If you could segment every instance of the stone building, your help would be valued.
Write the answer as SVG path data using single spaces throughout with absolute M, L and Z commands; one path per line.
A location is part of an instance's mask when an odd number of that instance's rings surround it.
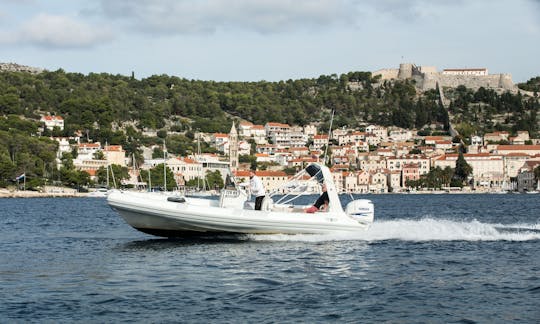
M 492 89 L 499 89 L 511 91 L 518 91 L 513 82 L 510 74 L 488 74 L 488 68 L 453 68 L 445 69 L 441 72 L 438 72 L 435 67 L 417 66 L 411 63 L 401 63 L 398 69 L 383 69 L 372 72 L 373 77 L 379 75 L 382 80 L 389 80 L 393 79 L 402 80 L 410 79 L 415 81 L 415 84 L 419 90 L 424 91 L 437 88 L 437 86 L 442 87 L 456 87 L 462 85 L 472 89 L 477 89 L 481 87 Z

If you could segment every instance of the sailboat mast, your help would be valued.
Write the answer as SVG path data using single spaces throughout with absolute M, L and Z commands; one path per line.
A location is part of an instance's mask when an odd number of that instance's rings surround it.
M 167 191 L 167 187 L 166 170 L 166 151 L 165 142 L 163 145 L 163 151 L 164 165 L 163 169 L 164 175 L 164 191 Z
M 326 146 L 325 150 L 323 163 L 327 164 L 326 163 L 326 161 L 328 149 L 330 143 L 330 139 L 332 128 L 333 120 L 335 112 L 334 108 L 333 110 L 332 108 L 332 112 L 330 124 L 328 132 L 328 137 Z
M 200 133 L 197 133 L 197 153 L 196 162 L 199 163 L 200 159 L 201 150 L 200 149 Z M 200 186 L 201 174 L 201 168 L 198 168 L 199 173 L 198 171 L 197 184 L 197 191 L 201 190 L 200 189 L 199 184 Z M 204 181 L 203 184 L 204 186 Z
M 109 168 L 108 151 L 108 143 L 106 140 L 105 149 L 106 167 L 106 188 L 109 189 Z

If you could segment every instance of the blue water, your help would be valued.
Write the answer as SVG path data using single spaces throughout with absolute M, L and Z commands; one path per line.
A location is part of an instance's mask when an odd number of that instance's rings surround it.
M 153 237 L 133 230 L 100 198 L 0 199 L 0 322 L 122 322 L 271 323 L 275 322 L 406 323 L 540 323 L 540 195 L 370 195 L 376 207 L 376 221 L 370 230 L 360 235 L 301 235 L 227 236 L 169 240 Z

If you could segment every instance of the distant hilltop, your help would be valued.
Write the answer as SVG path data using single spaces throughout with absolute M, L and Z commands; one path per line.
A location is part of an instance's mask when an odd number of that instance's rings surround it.
M 21 65 L 14 63 L 0 63 L 0 72 L 8 71 L 9 72 L 25 72 L 33 74 L 38 74 L 44 71 L 44 69 L 40 68 Z
M 477 89 L 481 87 L 498 90 L 517 92 L 518 88 L 513 82 L 510 74 L 488 74 L 488 68 L 457 68 L 445 69 L 441 72 L 437 71 L 436 67 L 432 66 L 418 66 L 412 63 L 401 63 L 398 69 L 386 68 L 372 72 L 372 76 L 380 76 L 381 81 L 388 80 L 405 80 L 410 79 L 415 81 L 415 85 L 420 91 L 424 91 L 437 88 L 437 86 L 454 88 L 462 85 L 472 89 Z M 45 69 L 12 63 L 0 63 L 0 72 L 24 72 L 34 74 L 38 74 L 46 70 Z
M 507 90 L 514 92 L 519 89 L 514 85 L 510 74 L 496 74 L 490 75 L 487 68 L 459 68 L 445 69 L 441 72 L 437 71 L 436 67 L 430 66 L 417 66 L 411 63 L 401 63 L 398 69 L 381 69 L 372 73 L 373 76 L 381 75 L 381 80 L 388 80 L 395 79 L 402 80 L 411 79 L 416 82 L 416 87 L 423 91 L 434 89 L 438 86 L 454 88 L 463 85 L 468 88 L 477 89 L 481 87 L 495 89 Z

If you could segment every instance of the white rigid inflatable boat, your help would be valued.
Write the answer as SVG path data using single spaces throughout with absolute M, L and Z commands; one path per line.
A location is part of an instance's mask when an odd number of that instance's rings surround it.
M 341 204 L 329 168 L 314 162 L 292 179 L 310 174 L 312 180 L 326 185 L 329 198 L 329 206 L 327 210 L 314 213 L 304 213 L 306 207 L 289 203 L 295 199 L 294 195 L 285 195 L 275 203 L 271 195 L 264 198 L 261 211 L 253 209 L 253 204 L 249 202 L 249 194 L 241 189 L 223 189 L 218 200 L 180 196 L 161 193 L 147 193 L 123 191 L 113 191 L 107 196 L 108 204 L 123 217 L 126 222 L 134 228 L 145 233 L 166 237 L 179 237 L 209 233 L 282 234 L 319 234 L 337 232 L 349 232 L 364 231 L 372 224 L 374 217 L 374 208 L 371 200 L 361 199 L 350 201 L 344 210 Z M 284 198 L 293 196 L 284 203 Z

